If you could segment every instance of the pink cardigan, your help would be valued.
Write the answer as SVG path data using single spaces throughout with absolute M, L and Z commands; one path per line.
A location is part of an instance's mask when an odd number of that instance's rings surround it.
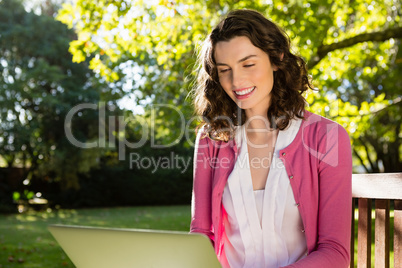
M 305 118 L 293 142 L 287 147 L 280 151 L 280 157 L 285 166 L 299 211 L 303 222 L 308 251 L 308 255 L 300 261 L 285 267 L 300 268 L 323 268 L 348 267 L 350 254 L 351 208 L 351 186 L 352 164 L 350 140 L 346 130 L 338 124 L 318 115 L 305 111 Z M 226 142 L 214 141 L 202 135 L 201 130 L 197 137 L 194 160 L 194 175 L 192 205 L 192 215 L 190 231 L 205 234 L 210 238 L 214 245 L 216 254 L 221 262 L 225 261 L 222 238 L 224 232 L 223 219 L 226 215 L 222 205 L 222 195 L 227 179 L 233 168 L 237 154 L 237 147 L 233 140 Z

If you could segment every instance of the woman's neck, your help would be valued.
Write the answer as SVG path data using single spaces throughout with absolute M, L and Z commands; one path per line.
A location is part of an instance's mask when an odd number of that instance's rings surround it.
M 261 109 L 255 109 L 257 108 L 249 109 L 245 110 L 246 120 L 246 128 L 249 129 L 270 129 L 270 125 L 271 123 L 269 119 L 267 114 L 268 112 L 268 106 L 267 108 Z
M 245 111 L 247 120 L 246 119 L 245 125 L 247 136 L 252 139 L 263 140 L 267 139 L 267 138 L 273 134 L 277 134 L 271 127 L 271 121 L 268 117 L 267 113 L 269 109 L 262 109 L 258 111 L 255 109 L 249 109 Z

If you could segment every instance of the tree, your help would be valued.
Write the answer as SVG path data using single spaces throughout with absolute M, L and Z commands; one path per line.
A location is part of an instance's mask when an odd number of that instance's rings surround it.
M 77 175 L 88 171 L 97 164 L 102 149 L 82 149 L 72 145 L 66 136 L 64 130 L 65 118 L 72 107 L 82 103 L 89 103 L 98 104 L 105 92 L 110 90 L 107 85 L 100 82 L 89 68 L 86 62 L 78 64 L 72 62 L 72 58 L 68 51 L 69 43 L 76 35 L 64 25 L 48 15 L 36 15 L 25 11 L 21 2 L 17 0 L 2 0 L 0 4 L 0 155 L 6 160 L 8 167 L 21 166 L 25 169 L 25 177 L 29 180 L 35 178 L 50 181 L 60 181 L 63 188 L 78 188 Z M 76 114 L 72 121 L 73 133 L 78 140 L 83 141 L 97 139 L 98 135 L 98 113 L 95 109 Z
M 131 1 L 77 0 L 75 4 L 64 4 L 57 18 L 75 30 L 78 39 L 70 43 L 70 50 L 76 63 L 91 58 L 91 68 L 110 81 L 122 80 L 122 69 L 131 66 L 138 72 L 138 78 L 132 83 L 138 102 L 143 104 L 158 103 L 173 104 L 191 116 L 191 109 L 186 98 L 191 82 L 193 68 L 196 48 L 219 18 L 233 8 L 252 8 L 260 11 L 286 29 L 294 45 L 294 49 L 306 59 L 316 85 L 321 91 L 309 95 L 310 109 L 339 121 L 351 134 L 356 162 L 368 172 L 383 171 L 400 171 L 402 166 L 401 121 L 401 69 L 402 59 L 400 38 L 402 34 L 401 5 L 399 0 L 374 1 L 368 2 L 362 0 L 312 1 L 279 1 L 268 3 L 264 1 L 222 1 L 218 0 L 202 1 L 197 0 L 183 1 L 162 0 L 157 2 Z M 168 114 L 164 133 L 166 137 L 175 136 L 178 119 Z

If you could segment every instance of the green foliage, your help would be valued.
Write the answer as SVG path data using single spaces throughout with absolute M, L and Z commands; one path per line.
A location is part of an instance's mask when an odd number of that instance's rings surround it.
M 98 103 L 102 97 L 102 91 L 109 91 L 108 86 L 99 82 L 85 62 L 80 64 L 72 63 L 71 56 L 68 51 L 69 43 L 74 37 L 74 33 L 61 23 L 46 15 L 39 16 L 32 13 L 27 13 L 19 1 L 3 0 L 0 4 L 0 155 L 6 160 L 9 167 L 16 166 L 24 167 L 25 172 L 24 177 L 30 180 L 36 178 L 42 180 L 60 180 L 65 188 L 77 187 L 77 173 L 86 172 L 97 164 L 96 159 L 101 154 L 100 150 L 82 150 L 71 145 L 66 138 L 64 131 L 64 122 L 66 115 L 72 107 L 83 102 Z M 97 134 L 97 115 L 94 110 L 75 117 L 73 121 L 74 134 L 83 139 L 93 139 Z
M 191 201 L 192 179 L 192 151 L 185 148 L 181 143 L 175 146 L 165 149 L 153 149 L 148 141 L 147 143 L 140 148 L 127 150 L 125 160 L 117 161 L 117 152 L 110 151 L 100 159 L 100 167 L 96 169 L 92 169 L 88 174 L 80 176 L 79 181 L 80 188 L 60 191 L 49 185 L 32 185 L 32 188 L 42 192 L 43 195 L 47 197 L 52 207 L 73 208 L 88 207 L 158 205 L 166 205 L 189 204 Z
M 35 194 L 32 191 L 26 190 L 25 189 L 22 195 L 18 192 L 14 192 L 13 195 L 13 200 L 16 201 L 25 200 L 29 200 L 33 198 Z
M 139 78 L 132 82 L 137 102 L 144 105 L 161 103 L 174 105 L 183 111 L 187 117 L 191 117 L 191 107 L 187 97 L 194 73 L 195 52 L 201 41 L 222 16 L 230 10 L 240 8 L 252 8 L 260 11 L 286 29 L 293 43 L 293 49 L 302 55 L 307 61 L 316 86 L 321 90 L 314 98 L 310 110 L 317 112 L 321 111 L 343 124 L 351 134 L 358 162 L 371 172 L 376 171 L 381 161 L 385 171 L 400 170 L 402 159 L 399 153 L 393 155 L 394 163 L 388 163 L 383 156 L 390 153 L 383 146 L 401 148 L 400 122 L 401 106 L 401 69 L 402 59 L 400 38 L 402 37 L 401 4 L 399 0 L 374 1 L 368 2 L 363 0 L 349 1 L 340 0 L 334 1 L 252 1 L 185 1 L 102 1 L 77 0 L 74 4 L 65 4 L 56 18 L 74 29 L 78 39 L 70 44 L 70 51 L 78 63 L 90 57 L 92 69 L 110 81 L 124 78 L 115 72 L 121 67 L 134 66 Z M 160 129 L 161 136 L 174 135 L 177 128 L 178 119 L 170 115 L 165 115 L 165 130 Z M 389 117 L 387 124 L 380 123 L 380 117 Z M 381 112 L 376 113 L 378 97 L 383 96 L 379 101 Z M 336 98 L 338 104 L 335 111 L 331 107 Z

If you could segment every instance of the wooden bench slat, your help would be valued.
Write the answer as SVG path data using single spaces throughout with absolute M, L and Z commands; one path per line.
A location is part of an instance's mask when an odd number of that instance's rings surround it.
M 359 216 L 358 217 L 358 245 L 357 268 L 371 268 L 371 232 L 367 232 L 367 230 L 371 230 L 371 207 L 372 207 L 371 203 L 371 199 L 361 198 L 358 201 Z
M 386 199 L 379 199 L 375 201 L 375 268 L 389 268 L 389 257 L 390 241 L 389 237 L 390 217 L 389 213 L 390 211 L 390 200 Z
M 352 217 L 351 232 L 351 236 L 350 251 L 350 263 L 349 268 L 354 268 L 354 256 L 355 242 L 354 238 L 355 234 L 355 210 L 356 204 L 355 206 L 356 200 L 354 199 L 352 199 Z
M 352 201 L 352 227 L 350 235 L 352 239 L 350 239 L 350 259 L 349 268 L 351 268 L 355 267 L 355 238 L 354 240 L 355 234 L 355 217 L 356 201 L 354 198 Z
M 394 266 L 395 268 L 400 267 L 402 267 L 402 200 L 395 200 L 394 205 Z

